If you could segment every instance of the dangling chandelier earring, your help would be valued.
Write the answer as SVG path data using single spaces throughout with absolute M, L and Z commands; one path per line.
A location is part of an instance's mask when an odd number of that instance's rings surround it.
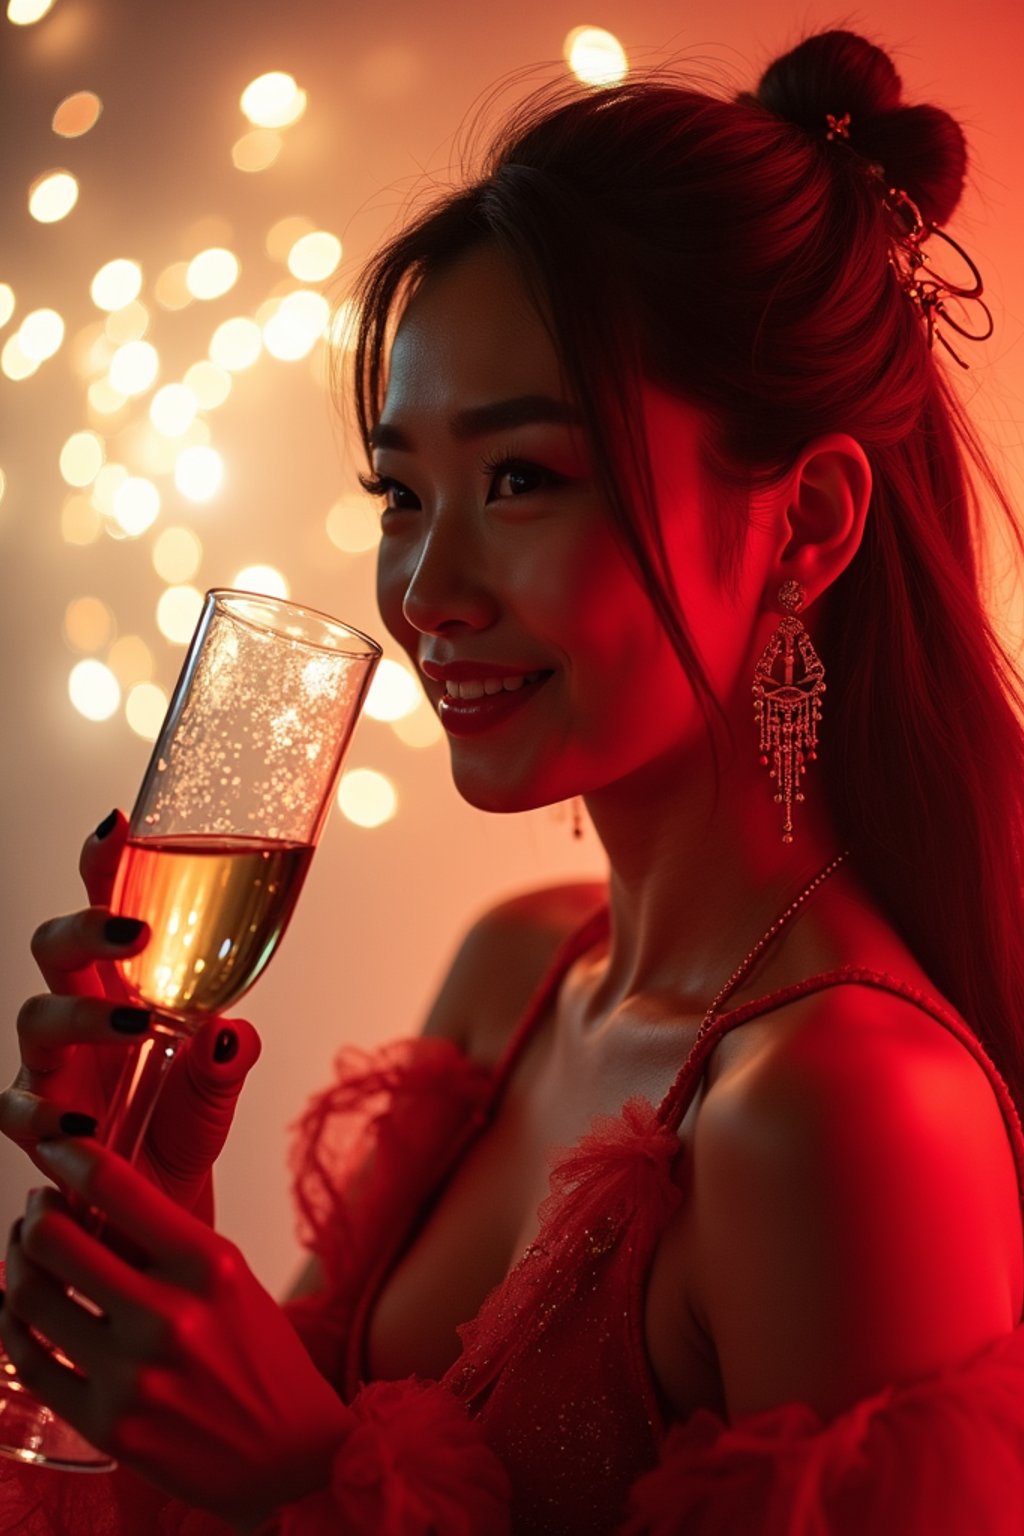
M 779 606 L 787 610 L 757 663 L 752 690 L 755 699 L 754 712 L 760 724 L 760 765 L 770 767 L 770 778 L 776 779 L 775 803 L 786 805 L 781 837 L 784 843 L 793 843 L 792 803 L 805 801 L 799 783 L 808 762 L 817 761 L 817 725 L 821 718 L 819 698 L 826 690 L 825 669 L 802 622 L 795 616 L 803 606 L 806 590 L 797 580 L 783 582 L 778 595 Z M 781 651 L 783 655 L 783 679 L 773 677 L 773 666 Z M 799 648 L 804 675 L 795 679 L 796 660 L 795 647 Z

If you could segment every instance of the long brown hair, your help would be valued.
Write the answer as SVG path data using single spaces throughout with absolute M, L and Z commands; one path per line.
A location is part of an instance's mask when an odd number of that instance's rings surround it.
M 485 241 L 510 256 L 550 326 L 569 384 L 582 410 L 598 477 L 624 548 L 637 567 L 705 712 L 718 708 L 672 591 L 659 532 L 636 388 L 642 375 L 707 413 L 711 426 L 703 449 L 724 490 L 710 514 L 720 580 L 732 583 L 747 534 L 745 490 L 774 480 L 816 435 L 841 429 L 859 439 L 873 467 L 874 491 L 861 548 L 829 592 L 819 647 L 829 669 L 828 715 L 817 776 L 861 876 L 931 978 L 974 1028 L 1024 1107 L 1024 945 L 1021 934 L 1024 834 L 1024 683 L 986 611 L 980 566 L 987 555 L 980 484 L 1024 556 L 1023 532 L 945 375 L 945 356 L 929 350 L 919 316 L 888 261 L 891 233 L 871 163 L 916 201 L 925 219 L 942 225 L 959 202 L 967 162 L 959 124 L 937 107 L 902 105 L 900 80 L 887 54 L 854 33 L 831 32 L 810 37 L 767 69 L 756 91 L 725 101 L 654 72 L 596 92 L 564 83 L 532 92 L 506 122 L 477 178 L 437 199 L 368 262 L 356 286 L 352 394 L 364 447 L 383 403 L 389 338 L 420 281 Z M 825 136 L 828 115 L 849 114 L 849 141 Z M 626 435 L 630 463 L 612 461 L 610 428 Z

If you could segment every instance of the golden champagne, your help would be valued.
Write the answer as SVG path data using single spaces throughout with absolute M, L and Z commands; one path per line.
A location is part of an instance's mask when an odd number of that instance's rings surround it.
M 286 929 L 314 850 L 307 844 L 233 837 L 182 836 L 128 839 L 118 871 L 111 906 L 112 912 L 146 920 L 152 935 L 143 952 L 116 965 L 133 997 L 147 1006 L 174 1014 L 187 1034 L 207 1016 L 225 1010 L 249 988 L 265 967 Z

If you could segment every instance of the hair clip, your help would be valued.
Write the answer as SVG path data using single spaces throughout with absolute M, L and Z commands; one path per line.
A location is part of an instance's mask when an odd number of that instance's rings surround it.
M 938 340 L 963 369 L 969 367 L 938 328 L 940 321 L 968 341 L 984 341 L 992 335 L 994 327 L 992 315 L 982 298 L 983 282 L 977 266 L 960 244 L 934 224 L 924 222 L 918 207 L 905 191 L 889 187 L 881 199 L 892 220 L 893 236 L 889 259 L 905 292 L 925 319 L 928 345 Z M 964 262 L 971 279 L 969 284 L 956 284 L 936 271 L 921 245 L 934 236 L 954 250 Z M 983 328 L 972 330 L 955 317 L 948 305 L 948 299 L 977 304 L 984 316 Z
M 826 114 L 828 129 L 825 139 L 832 141 L 837 138 L 849 140 L 849 131 L 851 120 L 851 116 L 848 111 L 839 118 L 830 113 Z

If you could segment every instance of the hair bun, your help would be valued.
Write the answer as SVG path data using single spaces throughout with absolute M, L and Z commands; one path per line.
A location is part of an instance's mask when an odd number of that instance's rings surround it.
M 771 64 L 763 75 L 752 98 L 778 115 L 825 141 L 828 113 L 837 118 L 849 113 L 849 145 L 864 157 L 882 165 L 891 184 L 905 191 L 918 206 L 924 219 L 942 225 L 950 217 L 962 196 L 967 162 L 966 142 L 959 124 L 944 110 L 928 105 L 906 106 L 901 101 L 902 81 L 888 53 L 853 32 L 834 30 L 813 35 Z

